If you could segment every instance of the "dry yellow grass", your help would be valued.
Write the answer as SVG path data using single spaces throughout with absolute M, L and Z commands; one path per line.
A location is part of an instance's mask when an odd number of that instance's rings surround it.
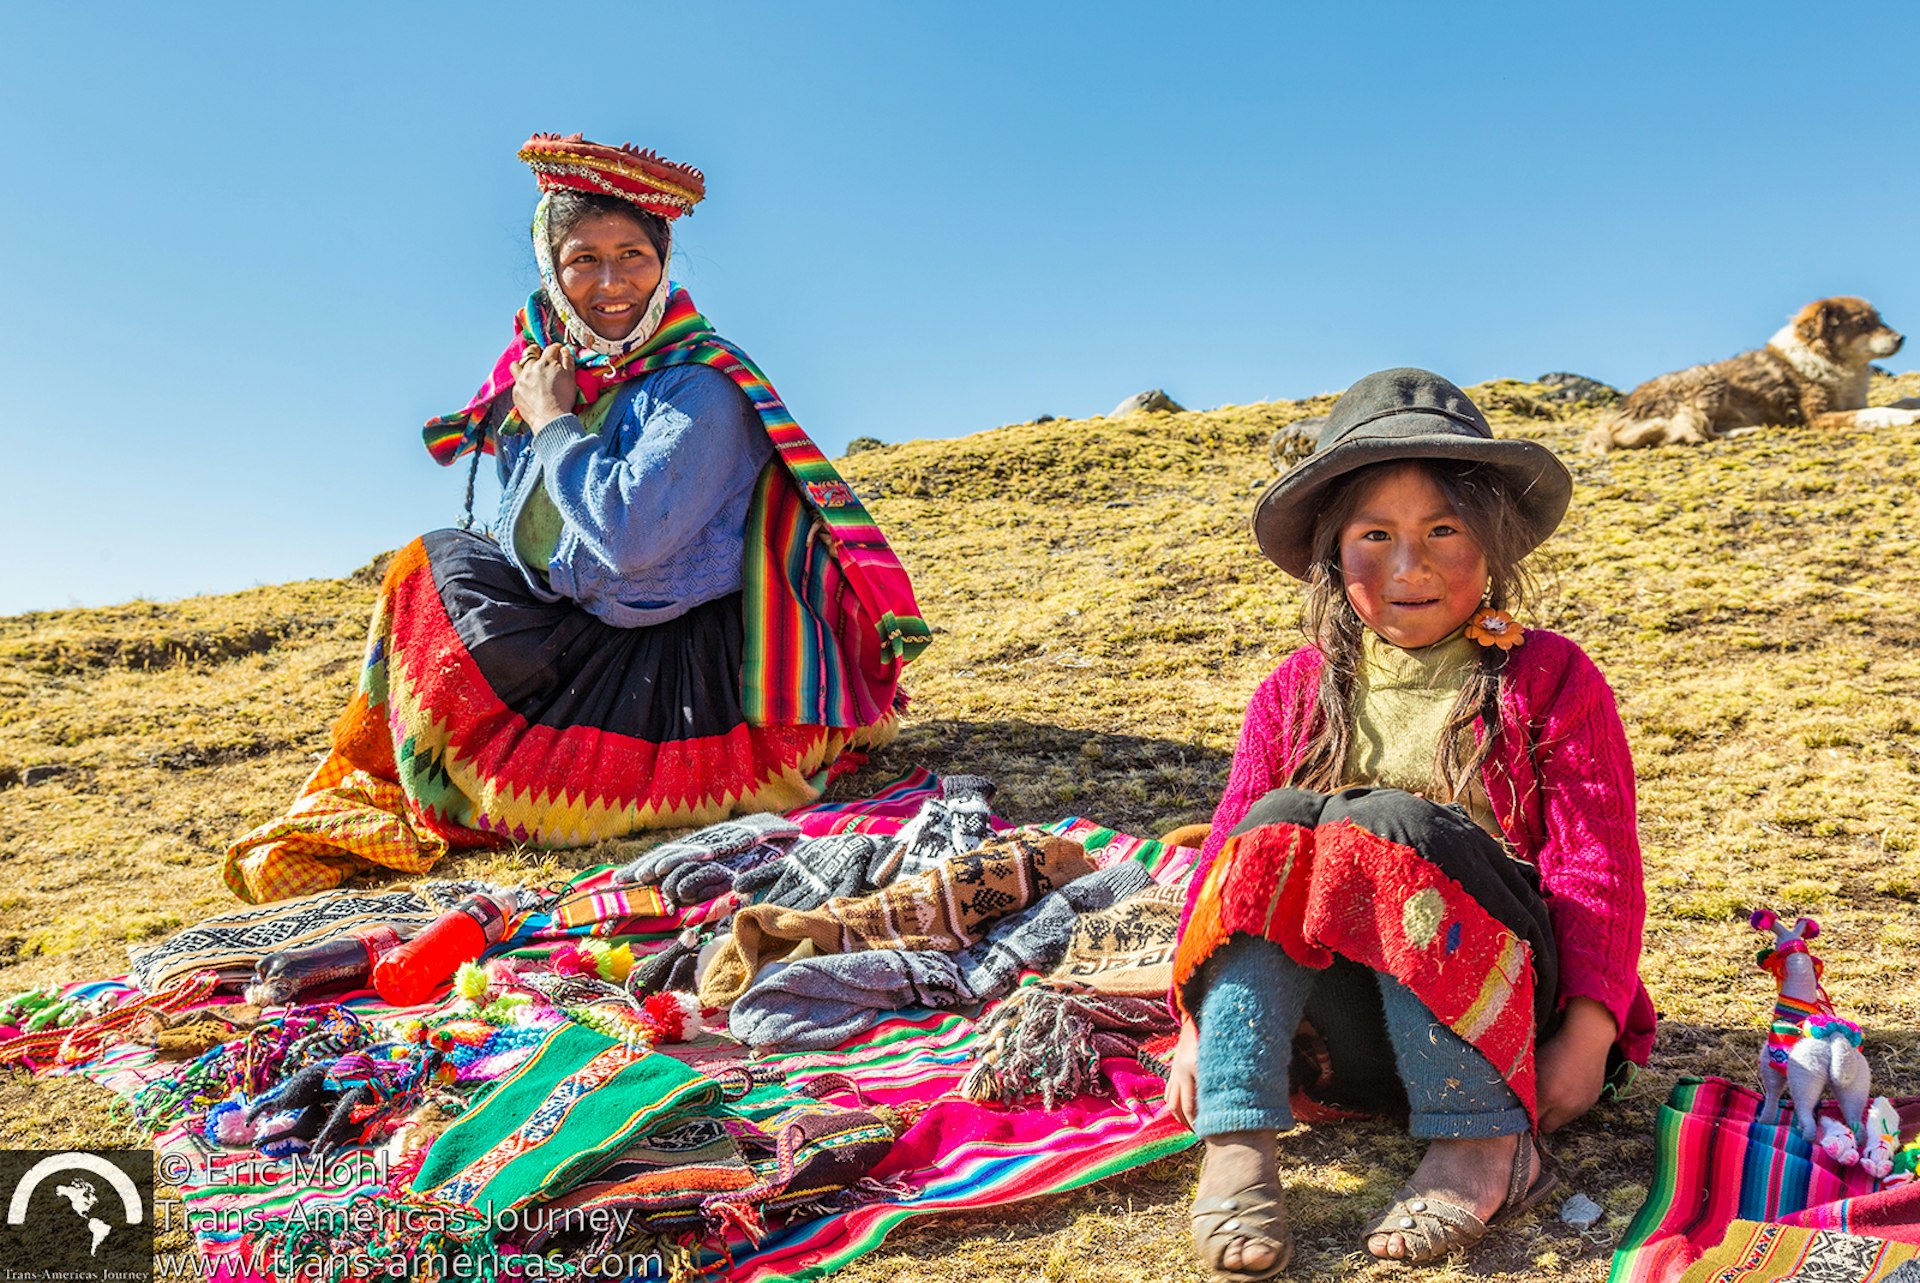
M 1629 1101 L 1605 1107 L 1556 1146 L 1608 1219 L 1585 1236 L 1547 1217 L 1502 1232 L 1449 1274 L 1596 1279 L 1647 1182 L 1652 1112 L 1675 1075 L 1710 1071 L 1745 1078 L 1770 989 L 1751 964 L 1754 937 L 1732 915 L 1760 902 L 1821 916 L 1833 996 L 1870 1028 L 1877 1079 L 1891 1090 L 1920 1093 L 1920 815 L 1912 801 L 1920 768 L 1920 575 L 1908 505 L 1920 486 L 1920 431 L 1833 434 L 1784 429 L 1712 446 L 1579 457 L 1588 415 L 1550 409 L 1527 384 L 1481 388 L 1502 432 L 1538 438 L 1566 457 L 1578 480 L 1574 509 L 1550 547 L 1552 592 L 1527 618 L 1578 638 L 1613 680 L 1637 756 L 1651 908 L 1644 973 L 1666 1020 L 1654 1064 Z M 913 675 L 909 729 L 851 788 L 912 763 L 984 772 L 1001 782 L 1000 810 L 1018 821 L 1080 813 L 1144 834 L 1209 816 L 1248 692 L 1299 639 L 1293 586 L 1253 552 L 1244 524 L 1274 427 L 1325 408 L 1302 401 L 1146 418 L 1048 423 L 864 451 L 843 466 L 892 535 L 939 636 Z M 367 573 L 215 597 L 0 619 L 0 991 L 123 971 L 126 947 L 231 906 L 216 871 L 223 843 L 279 808 L 307 771 L 352 680 L 374 583 Z M 1188 1258 L 1184 1212 L 1196 1162 L 1190 1154 L 1040 1205 L 911 1224 L 842 1276 L 851 1281 L 1200 1279 Z M 1391 1274 L 1355 1256 L 1357 1229 L 1412 1167 L 1414 1146 L 1384 1127 L 1311 1128 L 1287 1142 L 1302 1278 Z M 79 1082 L 0 1082 L 0 1145 L 65 1145 L 120 1136 L 102 1094 Z M 463 857 L 448 868 L 530 879 L 604 860 L 632 841 L 582 851 Z M 1875 403 L 1920 392 L 1920 375 L 1875 382 Z

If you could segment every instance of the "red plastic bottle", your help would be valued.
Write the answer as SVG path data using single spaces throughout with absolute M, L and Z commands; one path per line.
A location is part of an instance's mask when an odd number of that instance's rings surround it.
M 410 1007 L 424 1002 L 452 977 L 462 963 L 477 960 L 489 945 L 503 939 L 518 906 L 512 897 L 477 893 L 467 897 L 376 963 L 372 975 L 374 987 L 382 1000 L 391 1006 Z

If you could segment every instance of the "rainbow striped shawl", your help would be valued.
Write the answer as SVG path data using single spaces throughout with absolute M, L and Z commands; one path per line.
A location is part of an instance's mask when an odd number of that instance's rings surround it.
M 592 351 L 576 351 L 576 376 L 583 403 L 590 403 L 611 386 L 669 366 L 700 363 L 725 373 L 751 400 L 775 448 L 775 459 L 758 480 L 749 511 L 743 581 L 746 621 L 742 703 L 753 725 L 872 726 L 890 713 L 900 670 L 931 641 L 907 574 L 858 497 L 788 412 L 777 392 L 747 355 L 716 333 L 685 290 L 674 286 L 659 331 L 649 344 L 617 360 Z M 497 433 L 525 428 L 511 408 L 512 366 L 529 342 L 544 345 L 555 326 L 544 299 L 537 291 L 516 317 L 517 337 L 502 354 L 487 382 L 463 411 L 429 421 L 422 435 L 435 461 L 447 466 L 471 450 L 494 451 Z

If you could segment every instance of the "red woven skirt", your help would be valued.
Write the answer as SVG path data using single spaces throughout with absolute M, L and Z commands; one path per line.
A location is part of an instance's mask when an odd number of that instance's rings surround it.
M 497 544 L 469 532 L 446 530 L 425 535 L 397 554 L 382 584 L 356 693 L 334 729 L 332 753 L 303 787 L 289 814 L 246 835 L 227 853 L 226 881 L 243 899 L 267 900 L 324 889 L 367 863 L 420 873 L 449 849 L 522 844 L 545 848 L 577 846 L 646 829 L 707 824 L 737 813 L 791 809 L 816 799 L 844 752 L 890 739 L 896 719 L 854 729 L 749 725 L 739 699 L 743 628 L 739 593 L 704 603 L 672 621 L 640 628 L 614 628 L 569 602 L 541 602 Z
M 1401 980 L 1447 1026 L 1482 1053 L 1513 1089 L 1531 1116 L 1535 1111 L 1534 1048 L 1537 1034 L 1549 1034 L 1557 1005 L 1557 954 L 1548 913 L 1534 867 L 1512 859 L 1463 813 L 1397 790 L 1356 788 L 1328 795 L 1296 788 L 1276 790 L 1257 802 L 1236 834 L 1198 877 L 1173 963 L 1176 1002 L 1194 1010 L 1201 964 L 1237 931 L 1274 940 L 1301 965 L 1323 969 L 1339 957 Z

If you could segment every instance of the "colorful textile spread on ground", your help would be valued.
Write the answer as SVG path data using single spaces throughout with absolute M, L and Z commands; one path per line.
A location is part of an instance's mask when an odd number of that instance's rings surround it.
M 149 994 L 204 968 L 218 972 L 224 982 L 243 982 L 252 976 L 256 962 L 268 952 L 301 948 L 374 923 L 412 929 L 425 926 L 464 897 L 489 888 L 483 882 L 431 880 L 402 889 L 378 888 L 331 895 L 317 895 L 236 910 L 201 922 L 154 946 L 130 946 L 131 980 Z
M 1158 884 L 1184 886 L 1198 857 L 1198 848 L 1168 845 L 1154 840 L 1139 838 L 1100 826 L 1094 821 L 1078 817 L 1070 817 L 1047 827 L 1049 832 L 1082 845 L 1091 861 L 1102 868 L 1124 859 L 1140 863 Z
M 973 1210 L 1069 1190 L 1186 1149 L 1195 1138 L 1162 1109 L 1163 1080 L 1130 1060 L 1108 1059 L 1100 1065 L 1111 1081 L 1111 1097 L 1078 1096 L 1049 1110 L 980 1104 L 955 1095 L 976 1040 L 975 1023 L 955 1015 L 902 1013 L 860 1040 L 830 1052 L 770 1058 L 795 1078 L 841 1073 L 858 1082 L 867 1098 L 898 1105 L 930 1102 L 872 1178 L 897 1183 L 912 1192 L 866 1204 L 832 1216 L 789 1226 L 769 1236 L 732 1277 L 761 1283 L 819 1276 L 877 1248 L 887 1232 L 910 1217 L 945 1211 Z
M 1920 1245 L 1895 1243 L 1881 1238 L 1736 1220 L 1722 1243 L 1705 1254 L 1681 1275 L 1681 1283 L 1816 1283 L 1894 1283 L 1889 1277 L 1920 1255 Z M 1920 1266 L 1909 1266 L 1906 1273 L 1920 1278 Z
M 274 1009 L 247 1033 L 187 1063 L 165 1063 L 139 1044 L 116 1041 L 80 1070 L 118 1092 L 154 1139 L 209 1270 L 236 1283 L 289 1277 L 306 1247 L 326 1245 L 336 1275 L 351 1255 L 382 1262 L 457 1254 L 466 1267 L 511 1277 L 516 1256 L 534 1250 L 560 1265 L 625 1256 L 629 1278 L 664 1277 L 689 1268 L 749 1281 L 817 1278 L 874 1249 L 894 1226 L 921 1214 L 983 1208 L 1072 1189 L 1187 1148 L 1194 1138 L 1164 1112 L 1162 1070 L 1145 1050 L 1147 1030 L 1112 1029 L 1088 1045 L 1092 1069 L 1047 1108 L 1034 1096 L 974 1100 L 960 1089 L 982 1054 L 998 1003 L 972 1012 L 901 1008 L 831 1050 L 758 1056 L 713 1033 L 665 1030 L 660 993 L 643 1004 L 625 980 L 685 943 L 712 904 L 667 911 L 654 887 L 611 884 L 608 869 L 590 869 L 553 895 L 440 1002 L 402 1011 L 361 990 L 312 1007 Z M 1087 865 L 1132 861 L 1160 884 L 1142 894 L 1177 888 L 1197 853 L 1135 839 L 1072 817 L 1050 828 L 1084 847 Z M 376 1212 L 485 1207 L 490 1213 L 399 1236 Z M 321 1123 L 343 1146 L 299 1151 Z M 591 1173 L 573 1159 L 581 1139 L 606 1160 Z M 1118 969 L 1142 961 L 1103 946 Z
M 1784 1123 L 1756 1122 L 1762 1101 L 1759 1091 L 1718 1078 L 1681 1080 L 1657 1117 L 1655 1169 L 1648 1198 L 1630 1225 L 1614 1257 L 1610 1283 L 1667 1283 L 1680 1277 L 1710 1248 L 1746 1233 L 1728 1233 L 1737 1220 L 1848 1233 L 1920 1245 L 1920 1181 L 1883 1189 L 1858 1166 L 1841 1167 L 1806 1142 L 1788 1114 Z M 1920 1126 L 1920 1097 L 1897 1100 L 1903 1136 L 1911 1138 Z

